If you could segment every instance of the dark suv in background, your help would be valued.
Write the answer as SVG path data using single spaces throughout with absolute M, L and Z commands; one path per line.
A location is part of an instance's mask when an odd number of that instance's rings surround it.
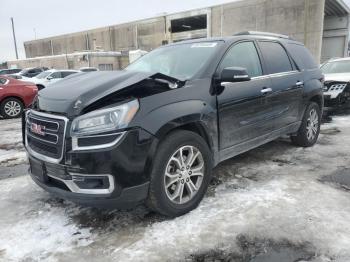
M 220 162 L 285 135 L 290 135 L 293 144 L 308 148 L 316 143 L 320 129 L 320 122 L 323 106 L 323 75 L 307 49 L 300 43 L 281 35 L 253 32 L 245 32 L 231 37 L 194 40 L 181 42 L 161 47 L 142 57 L 121 72 L 92 72 L 88 74 L 74 75 L 40 92 L 31 110 L 27 111 L 23 119 L 24 142 L 29 155 L 30 173 L 34 181 L 44 189 L 60 197 L 89 205 L 127 208 L 144 201 L 153 209 L 168 216 L 182 215 L 196 207 L 204 196 L 211 177 L 211 170 Z

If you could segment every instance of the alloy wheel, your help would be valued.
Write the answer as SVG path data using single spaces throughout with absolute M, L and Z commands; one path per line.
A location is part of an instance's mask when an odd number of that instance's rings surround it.
M 309 114 L 309 116 L 307 120 L 307 124 L 306 128 L 307 132 L 307 139 L 310 141 L 314 140 L 317 134 L 319 127 L 319 117 L 316 110 L 314 109 L 312 109 Z
M 165 191 L 167 196 L 170 201 L 176 204 L 184 204 L 191 200 L 196 195 L 202 184 L 204 175 L 204 162 L 202 154 L 195 146 L 185 145 L 180 148 L 173 154 L 168 162 L 166 167 L 164 179 L 164 183 Z
M 11 100 L 7 102 L 4 107 L 4 110 L 7 115 L 11 117 L 15 117 L 19 115 L 21 112 L 21 105 L 16 101 Z

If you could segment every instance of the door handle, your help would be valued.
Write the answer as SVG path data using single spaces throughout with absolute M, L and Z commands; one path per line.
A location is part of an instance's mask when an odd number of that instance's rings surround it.
M 300 81 L 299 80 L 296 84 L 297 87 L 302 87 L 304 84 L 304 82 Z
M 273 91 L 272 88 L 266 88 L 266 87 L 262 89 L 261 92 L 263 95 L 269 93 L 271 93 Z

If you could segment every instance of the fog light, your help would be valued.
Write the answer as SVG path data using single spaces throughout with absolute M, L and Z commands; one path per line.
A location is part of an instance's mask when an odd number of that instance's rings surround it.
M 106 189 L 110 188 L 110 185 L 109 180 L 107 176 L 93 176 L 89 177 L 85 176 L 77 176 L 73 175 L 72 178 L 73 182 L 81 189 Z

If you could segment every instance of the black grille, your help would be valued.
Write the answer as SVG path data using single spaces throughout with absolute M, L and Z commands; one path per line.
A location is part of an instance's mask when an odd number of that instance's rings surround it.
M 63 151 L 64 143 L 64 136 L 66 125 L 65 121 L 62 119 L 56 119 L 53 114 L 52 117 L 40 116 L 32 112 L 27 115 L 26 124 L 26 136 L 29 147 L 34 151 L 44 156 L 56 159 L 61 159 Z
M 323 92 L 324 90 L 325 92 L 329 90 L 332 86 L 347 84 L 346 82 L 338 81 L 325 81 L 324 84 Z

